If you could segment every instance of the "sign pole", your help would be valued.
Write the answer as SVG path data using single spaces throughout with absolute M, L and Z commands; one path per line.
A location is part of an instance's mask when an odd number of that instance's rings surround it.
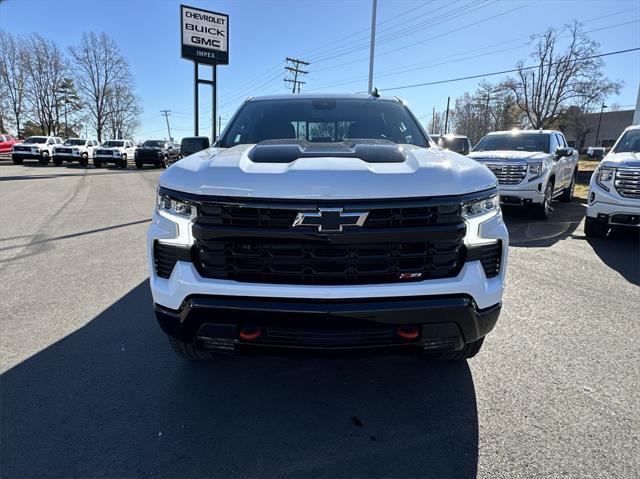
M 216 126 L 217 112 L 217 65 L 215 64 L 212 66 L 213 70 L 213 80 L 212 103 L 212 143 L 216 142 L 217 130 Z
M 198 76 L 199 70 L 198 62 L 194 60 L 194 136 L 199 136 L 199 80 Z
M 376 20 L 377 0 L 373 0 L 372 3 L 371 33 L 370 46 L 369 70 L 368 89 L 368 94 L 371 94 L 373 90 L 373 82 L 374 60 L 375 44 L 376 24 Z

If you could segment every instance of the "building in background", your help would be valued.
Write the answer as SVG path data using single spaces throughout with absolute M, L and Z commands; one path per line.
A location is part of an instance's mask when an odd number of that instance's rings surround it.
M 577 133 L 574 129 L 567 129 L 564 132 L 569 145 L 582 151 L 587 148 L 593 146 L 600 146 L 608 148 L 612 147 L 625 128 L 632 124 L 634 116 L 634 110 L 615 111 L 603 112 L 597 142 L 596 141 L 596 135 L 598 131 L 598 123 L 601 112 L 592 113 L 585 116 L 584 123 L 584 127 L 581 133 Z

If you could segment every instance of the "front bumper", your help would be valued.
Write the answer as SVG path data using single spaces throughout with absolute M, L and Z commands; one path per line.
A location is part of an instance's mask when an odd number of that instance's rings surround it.
M 615 191 L 606 191 L 592 181 L 588 196 L 589 203 L 587 209 L 586 216 L 591 219 L 612 226 L 622 226 L 640 228 L 640 200 L 636 199 L 620 197 Z
M 358 300 L 300 300 L 269 298 L 193 295 L 187 298 L 177 311 L 155 305 L 158 322 L 165 333 L 200 348 L 231 351 L 258 346 L 270 348 L 343 350 L 347 349 L 400 348 L 422 351 L 445 350 L 461 350 L 463 346 L 488 334 L 495 326 L 501 307 L 499 303 L 480 310 L 471 297 L 464 295 L 452 295 L 406 298 L 408 297 Z
M 83 157 L 81 155 L 63 154 L 53 154 L 52 159 L 56 160 L 60 160 L 68 162 L 76 161 L 80 161 Z
M 164 157 L 135 157 L 135 161 L 136 163 L 145 164 L 150 164 L 157 165 L 161 164 L 164 159 Z
M 94 156 L 94 161 L 98 161 L 102 163 L 111 163 L 116 164 L 122 161 L 123 160 L 122 156 Z
M 524 183 L 525 179 L 519 188 L 511 186 L 499 186 L 500 203 L 503 205 L 528 206 L 534 204 L 542 204 L 544 200 L 544 194 L 543 179 L 536 180 L 530 183 Z
M 13 152 L 12 155 L 12 159 L 41 159 L 42 157 L 40 153 L 31 153 L 23 152 L 25 153 L 19 152 Z

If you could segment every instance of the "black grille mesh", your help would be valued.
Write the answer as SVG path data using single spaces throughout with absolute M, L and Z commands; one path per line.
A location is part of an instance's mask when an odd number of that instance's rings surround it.
M 355 227 L 338 234 L 340 241 L 318 241 L 317 227 L 292 227 L 298 212 L 310 208 L 284 205 L 269 207 L 206 203 L 198 205 L 198 216 L 194 230 L 195 241 L 193 252 L 194 263 L 201 276 L 245 282 L 324 285 L 368 284 L 455 277 L 463 266 L 465 258 L 463 239 L 466 231 L 461 218 L 459 204 L 402 206 L 395 203 L 361 207 L 357 204 L 336 205 L 347 211 L 365 211 L 369 214 L 362 228 Z M 357 234 L 368 231 L 381 232 L 372 240 L 362 241 Z M 301 238 L 301 232 L 314 238 Z M 409 238 L 405 235 L 408 230 L 414 234 Z M 262 236 L 255 232 L 264 231 Z

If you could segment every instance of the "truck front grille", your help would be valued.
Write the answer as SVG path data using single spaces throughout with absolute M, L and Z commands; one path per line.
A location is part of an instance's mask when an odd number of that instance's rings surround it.
M 105 156 L 113 156 L 113 151 L 111 150 L 97 150 L 95 151 L 96 155 Z
M 136 157 L 142 159 L 155 159 L 159 158 L 160 151 L 139 149 L 136 153 Z
M 527 166 L 525 165 L 511 165 L 489 164 L 485 164 L 494 174 L 497 178 L 500 185 L 515 185 L 521 183 L 526 176 Z
M 438 204 L 435 200 L 323 202 L 321 207 L 338 207 L 348 211 L 366 211 L 369 215 L 362 227 L 345 227 L 344 232 L 323 234 L 314 226 L 292 227 L 299 211 L 316 211 L 320 205 L 283 201 L 274 204 L 201 202 L 197 206 L 198 216 L 193 226 L 194 246 L 192 255 L 195 267 L 203 277 L 249 282 L 285 284 L 334 285 L 387 283 L 454 277 L 460 272 L 465 260 L 464 237 L 467 229 L 461 215 L 461 199 L 448 200 Z
M 225 241 L 197 241 L 194 250 L 196 268 L 204 277 L 228 279 L 245 282 L 258 282 L 288 284 L 305 284 L 328 285 L 382 283 L 452 277 L 457 275 L 464 262 L 463 229 L 446 241 L 431 242 L 359 243 L 337 245 L 309 242 L 291 242 L 284 240 L 260 240 L 252 239 Z
M 31 152 L 31 147 L 27 146 L 14 146 L 14 151 L 27 152 Z
M 620 195 L 627 198 L 640 199 L 640 168 L 625 168 L 616 170 L 615 183 L 615 188 Z

